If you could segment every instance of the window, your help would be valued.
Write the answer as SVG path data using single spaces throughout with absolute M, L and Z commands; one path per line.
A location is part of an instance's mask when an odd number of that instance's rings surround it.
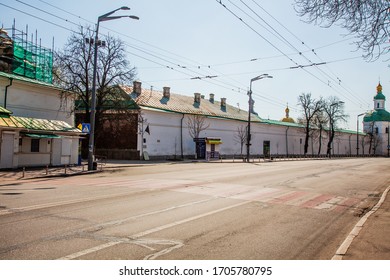
M 390 133 L 389 132 L 389 127 L 386 127 L 386 134 Z
M 31 139 L 31 152 L 39 152 L 40 140 L 41 139 Z
M 375 127 L 375 134 L 378 134 L 379 132 L 379 131 L 378 127 Z

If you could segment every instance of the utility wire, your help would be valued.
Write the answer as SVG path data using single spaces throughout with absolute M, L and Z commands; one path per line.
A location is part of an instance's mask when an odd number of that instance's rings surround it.
M 316 56 L 320 59 L 321 63 L 323 61 L 314 48 L 310 48 L 307 44 L 292 32 L 283 24 L 276 18 L 270 13 L 262 7 L 259 3 L 254 0 L 251 1 L 257 6 L 275 21 L 285 30 L 303 45 Z M 353 94 L 351 90 L 347 89 L 342 83 L 341 85 L 341 81 L 339 78 L 330 68 L 326 66 L 326 67 L 336 78 L 339 83 L 339 85 L 343 88 L 352 96 L 353 96 L 355 100 L 357 96 Z M 357 97 L 358 98 L 360 102 L 365 104 L 366 102 L 361 99 L 362 98 Z M 350 40 L 350 38 L 348 38 L 341 41 L 339 42 L 342 42 Z M 336 43 L 332 43 L 325 46 L 323 47 L 327 47 L 332 45 Z M 315 49 L 319 50 L 321 47 Z M 333 78 L 331 80 L 335 81 Z
M 179 69 L 186 69 L 190 68 L 182 65 L 186 63 L 180 62 L 176 63 L 167 59 L 161 59 L 162 54 L 153 55 L 149 52 L 144 51 L 147 55 L 155 58 L 169 63 L 174 66 L 168 66 L 158 62 L 152 59 L 134 53 L 128 52 L 133 55 L 156 64 L 162 67 L 170 69 L 189 77 L 193 76 L 193 75 L 177 69 L 175 68 L 179 67 Z M 13 7 L 0 3 L 2 5 L 9 8 L 38 19 L 61 28 L 67 30 L 71 32 L 76 32 L 63 26 L 34 15 L 30 13 L 22 11 Z M 202 80 L 204 81 L 230 90 L 237 91 L 233 89 L 233 88 L 237 88 L 239 93 L 243 93 L 246 92 L 239 87 L 234 85 L 230 85 L 232 88 L 227 87 L 228 83 L 222 81 L 222 84 L 215 82 L 207 80 Z M 36 8 L 22 1 L 16 0 L 18 2 L 38 10 L 47 14 L 58 18 L 68 23 L 78 26 L 80 25 L 66 19 L 45 11 L 41 9 Z M 141 41 L 124 34 L 119 34 L 127 37 L 165 52 L 167 53 L 174 54 L 162 49 L 147 43 Z M 40 0 L 41 2 L 51 6 L 69 14 L 73 16 L 77 16 L 63 9 L 57 7 L 44 1 Z M 273 101 L 267 97 L 260 95 L 256 95 L 263 98 L 269 102 L 278 103 L 278 101 Z M 131 47 L 138 51 L 142 51 L 143 50 L 139 47 L 134 46 L 127 44 Z M 191 61 L 189 58 L 181 57 L 186 60 Z M 78 16 L 77 17 L 82 19 L 91 23 L 91 22 Z M 286 56 L 292 61 L 293 61 L 288 55 Z M 282 52 L 283 56 L 287 55 L 283 52 Z M 176 53 L 173 55 L 180 57 Z M 212 69 L 209 66 L 207 70 Z M 112 31 L 118 34 L 119 33 L 112 30 Z M 193 71 L 193 73 L 201 73 Z M 200 64 L 196 62 L 194 63 L 200 65 Z M 199 65 L 197 69 L 200 69 Z M 204 76 L 210 76 L 209 74 Z M 217 75 L 222 76 L 223 75 Z
M 322 80 L 312 73 L 308 71 L 303 67 L 297 63 L 295 61 L 297 68 L 300 68 L 313 77 L 318 80 L 322 83 L 329 86 L 330 87 L 335 91 L 346 98 L 352 102 L 356 104 L 361 105 L 360 103 L 357 103 L 355 99 L 348 98 L 346 95 L 341 92 L 330 85 L 330 81 L 326 82 Z M 221 5 L 232 14 L 242 22 L 248 27 L 259 35 L 259 32 L 258 32 L 235 13 L 224 4 L 223 4 L 221 0 L 220 1 L 216 0 Z M 293 45 L 278 32 L 276 33 L 279 35 L 273 35 L 280 39 L 280 36 L 284 42 L 285 41 L 288 45 L 301 54 Z M 319 68 L 317 68 L 322 74 L 337 84 L 340 80 L 340 79 L 337 80 L 332 77 Z M 273 28 L 260 17 L 261 16 L 257 13 L 241 0 L 240 1 L 248 8 L 263 21 L 275 31 L 275 29 Z M 274 44 L 270 43 L 270 41 L 266 39 L 262 36 L 260 34 L 260 37 L 264 39 L 276 49 L 280 52 L 281 52 L 280 48 L 276 48 Z M 247 13 L 240 8 L 229 0 L 227 0 L 231 3 L 237 8 L 242 11 L 247 15 L 249 15 Z M 312 65 L 312 66 L 316 66 L 319 64 L 315 64 L 311 62 L 311 60 L 305 57 Z M 290 61 L 294 61 L 292 59 L 283 52 L 282 52 Z M 262 25 L 260 24 L 265 29 L 272 34 L 272 32 L 270 31 Z M 254 21 L 257 22 L 259 25 L 258 21 Z M 253 20 L 253 17 L 249 17 L 252 18 Z
M 0 5 L 1 5 L 8 8 L 19 12 L 32 17 L 45 22 L 56 26 L 60 28 L 68 31 L 73 32 L 73 30 L 67 28 L 61 25 L 57 24 L 53 22 L 42 18 L 29 13 L 23 11 L 13 7 L 7 5 L 2 3 L 0 3 Z

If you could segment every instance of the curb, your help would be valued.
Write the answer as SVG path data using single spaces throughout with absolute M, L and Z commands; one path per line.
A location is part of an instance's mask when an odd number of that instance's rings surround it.
M 368 218 L 378 210 L 385 200 L 385 199 L 387 195 L 390 190 L 390 186 L 388 186 L 381 196 L 381 198 L 375 206 L 361 218 L 337 250 L 335 254 L 332 258 L 332 260 L 342 260 L 344 255 L 345 255 L 349 248 L 353 240 L 360 232 Z

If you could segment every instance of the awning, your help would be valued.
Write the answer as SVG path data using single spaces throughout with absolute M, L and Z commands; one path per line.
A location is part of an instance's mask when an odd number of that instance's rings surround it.
M 61 136 L 54 134 L 46 134 L 30 133 L 24 133 L 26 134 L 21 134 L 27 137 L 34 138 L 61 138 Z
M 207 140 L 207 142 L 206 140 L 207 144 L 222 144 L 222 141 L 220 140 Z

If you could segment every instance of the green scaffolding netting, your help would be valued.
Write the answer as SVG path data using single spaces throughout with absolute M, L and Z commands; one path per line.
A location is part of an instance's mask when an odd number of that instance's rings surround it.
M 14 54 L 13 69 L 13 73 L 16 74 L 48 83 L 52 83 L 52 76 L 53 54 L 51 50 L 36 45 L 25 41 L 14 40 Z

